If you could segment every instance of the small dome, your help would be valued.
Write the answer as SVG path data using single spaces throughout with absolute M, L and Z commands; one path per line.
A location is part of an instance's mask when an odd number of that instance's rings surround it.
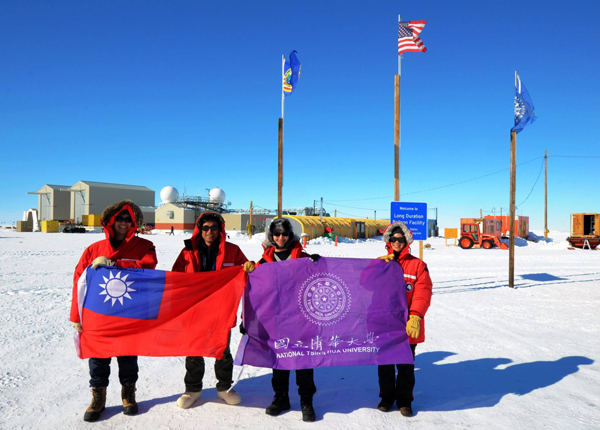
M 165 187 L 161 190 L 160 195 L 163 204 L 164 203 L 172 203 L 177 201 L 179 196 L 178 190 L 170 185 L 166 187 Z
M 209 193 L 209 200 L 210 202 L 222 204 L 225 200 L 226 199 L 226 195 L 224 191 L 217 187 L 217 188 L 212 189 Z

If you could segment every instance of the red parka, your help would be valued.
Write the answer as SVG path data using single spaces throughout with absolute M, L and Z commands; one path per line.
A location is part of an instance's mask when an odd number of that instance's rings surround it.
M 135 236 L 138 225 L 141 224 L 142 214 L 140 209 L 133 202 L 122 201 L 105 209 L 102 215 L 102 219 L 106 239 L 94 243 L 85 249 L 75 270 L 73 281 L 73 289 L 70 316 L 70 322 L 80 322 L 78 306 L 77 285 L 80 276 L 95 258 L 102 256 L 114 261 L 116 266 L 123 268 L 131 268 L 154 269 L 158 263 L 154 244 L 148 240 Z M 122 210 L 127 210 L 130 214 L 133 221 L 132 225 L 125 238 L 116 249 L 112 247 L 110 239 L 114 237 L 113 225 L 116 217 Z
M 394 254 L 389 241 L 392 230 L 398 226 L 402 228 L 403 234 L 407 240 L 407 244 L 401 252 L 397 260 L 403 269 L 407 302 L 409 310 L 409 315 L 416 315 L 421 317 L 421 330 L 418 339 L 409 338 L 411 344 L 423 343 L 425 339 L 425 324 L 424 317 L 430 305 L 432 294 L 432 283 L 426 263 L 409 253 L 409 245 L 413 241 L 411 232 L 402 222 L 396 222 L 389 225 L 384 232 L 384 241 L 389 254 Z
M 290 249 L 291 253 L 291 259 L 304 258 L 310 255 L 304 252 L 302 246 L 299 241 L 294 241 L 292 244 Z M 275 250 L 275 246 L 268 246 L 264 251 L 261 262 L 265 263 L 274 262 L 276 261 L 274 257 Z
M 221 225 L 220 238 L 215 270 L 220 270 L 224 268 L 242 265 L 248 260 L 240 248 L 236 245 L 226 241 L 225 221 L 219 214 L 207 212 L 200 215 L 193 231 L 191 239 L 185 240 L 185 247 L 180 253 L 173 266 L 172 271 L 193 273 L 194 272 L 201 272 L 202 262 L 200 251 L 201 241 L 203 241 L 199 225 L 203 224 L 204 219 L 207 215 L 216 216 L 220 219 Z

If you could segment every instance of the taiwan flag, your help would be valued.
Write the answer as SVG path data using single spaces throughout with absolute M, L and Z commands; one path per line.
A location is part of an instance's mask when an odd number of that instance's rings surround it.
M 83 331 L 75 340 L 79 358 L 104 358 L 120 356 L 196 356 L 221 358 L 227 345 L 231 328 L 236 325 L 236 315 L 246 281 L 246 276 L 241 266 L 217 271 L 194 273 L 169 272 L 145 269 L 127 269 L 111 266 L 95 269 L 87 268 L 80 278 L 78 284 L 79 313 Z

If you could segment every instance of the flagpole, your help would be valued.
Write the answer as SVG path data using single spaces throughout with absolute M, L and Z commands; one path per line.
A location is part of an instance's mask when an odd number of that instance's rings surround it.
M 281 112 L 282 114 L 278 121 L 278 203 L 277 214 L 278 218 L 282 218 L 282 198 L 283 176 L 283 132 L 284 110 L 284 101 L 283 82 L 285 70 L 285 56 L 282 55 L 282 79 L 280 83 L 282 90 Z
M 394 158 L 394 201 L 400 201 L 400 130 L 400 98 L 401 66 L 401 55 L 398 55 L 398 74 L 395 75 L 395 129 Z M 401 16 L 398 14 L 398 23 L 401 23 Z
M 516 183 L 516 131 L 512 130 L 511 133 L 510 158 L 510 200 L 509 233 L 509 287 L 514 289 L 514 259 L 515 237 L 515 205 Z M 515 80 L 516 78 L 516 71 L 515 73 Z
M 548 201 L 547 196 L 547 151 L 545 151 L 544 159 L 545 173 L 545 193 L 544 191 L 545 199 L 544 221 L 544 237 L 548 239 L 548 235 L 549 229 L 548 231 L 547 210 L 547 205 Z
M 285 57 L 286 56 L 282 55 L 282 93 L 281 98 L 282 96 L 281 103 L 281 110 L 282 114 L 281 117 L 283 121 L 284 115 L 284 102 L 285 98 L 283 90 L 283 82 L 285 71 Z

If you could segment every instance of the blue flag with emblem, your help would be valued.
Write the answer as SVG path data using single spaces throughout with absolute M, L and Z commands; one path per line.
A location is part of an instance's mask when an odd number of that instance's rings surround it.
M 527 90 L 523 84 L 518 74 L 515 71 L 515 90 L 516 92 L 514 102 L 514 127 L 510 130 L 519 133 L 525 126 L 534 122 L 536 118 L 534 111 L 534 106 L 530 96 Z
M 289 60 L 285 60 L 283 71 L 283 93 L 286 97 L 292 94 L 298 82 L 300 74 L 301 66 L 300 62 L 297 56 L 297 51 L 294 50 L 290 53 Z

